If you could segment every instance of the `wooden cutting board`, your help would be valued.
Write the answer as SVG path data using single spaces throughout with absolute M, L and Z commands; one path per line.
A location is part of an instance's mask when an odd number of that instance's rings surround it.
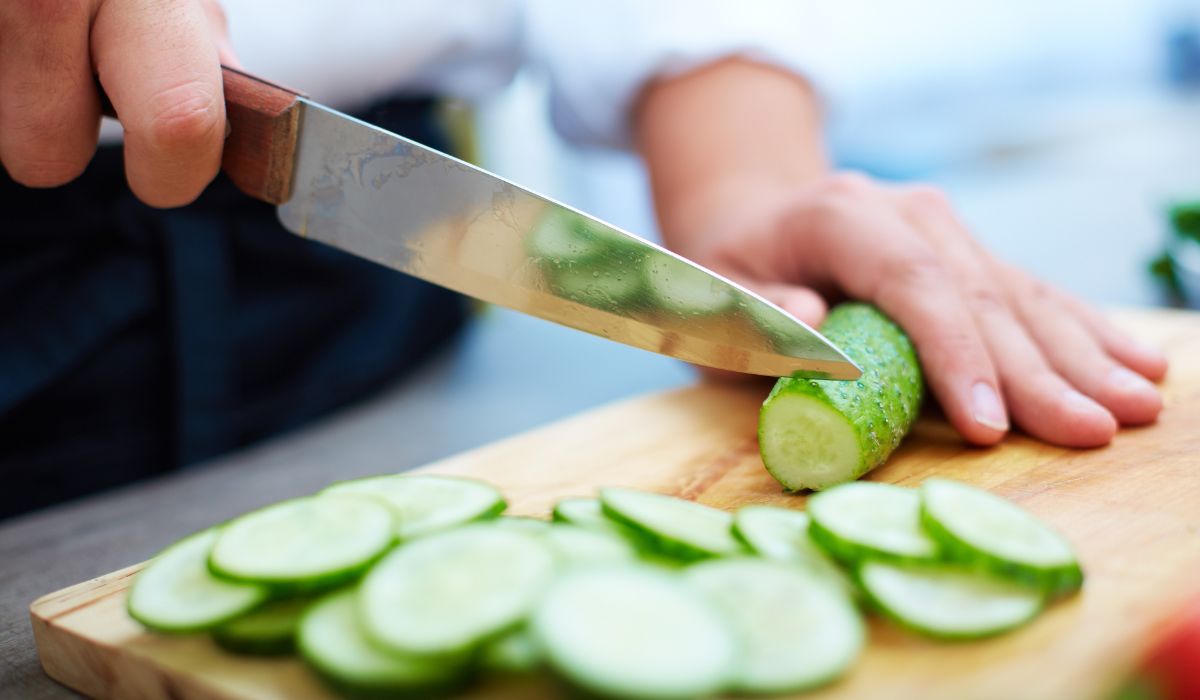
M 1109 448 L 1087 451 L 1061 450 L 1015 435 L 995 449 L 967 449 L 937 415 L 924 416 L 905 446 L 872 479 L 915 486 L 931 474 L 965 480 L 1014 500 L 1059 528 L 1076 544 L 1089 578 L 1081 594 L 1050 609 L 1031 626 L 998 639 L 946 645 L 911 637 L 878 620 L 871 622 L 869 648 L 845 680 L 806 697 L 974 700 L 1059 700 L 1107 698 L 1190 597 L 1200 592 L 1200 315 L 1161 311 L 1116 314 L 1120 323 L 1168 351 L 1173 366 L 1164 388 L 1167 408 L 1156 426 L 1123 431 Z M 803 509 L 804 497 L 784 494 L 763 470 L 755 448 L 756 416 L 766 386 L 701 386 L 622 402 L 425 467 L 427 471 L 484 478 L 500 486 L 510 500 L 510 513 L 544 515 L 559 497 L 590 495 L 600 485 L 623 485 L 666 492 L 728 509 L 755 502 Z M 50 677 L 97 698 L 313 699 L 333 696 L 296 660 L 255 660 L 224 654 L 203 638 L 172 638 L 146 633 L 124 613 L 124 593 L 139 565 L 42 597 L 31 606 L 32 623 L 43 666 Z M 550 687 L 532 681 L 530 685 L 485 687 L 475 696 L 549 697 Z

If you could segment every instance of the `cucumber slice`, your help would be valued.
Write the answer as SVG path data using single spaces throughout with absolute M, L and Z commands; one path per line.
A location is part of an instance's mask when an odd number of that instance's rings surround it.
M 588 528 L 617 530 L 615 523 L 605 515 L 599 500 L 591 498 L 572 498 L 558 501 L 553 508 L 552 516 L 554 521 L 567 523 Z
M 225 623 L 213 630 L 213 639 L 219 646 L 236 653 L 267 656 L 288 654 L 295 650 L 295 634 L 303 614 L 313 601 L 311 597 L 296 597 L 271 602 Z
M 488 524 L 538 536 L 544 535 L 551 527 L 551 522 L 538 518 L 523 516 L 502 516 L 489 521 Z
M 399 474 L 364 478 L 335 484 L 324 490 L 322 494 L 365 494 L 383 499 L 396 513 L 396 531 L 399 538 L 405 540 L 453 527 L 468 522 L 498 515 L 507 507 L 502 494 L 489 484 L 471 479 L 440 476 Z
M 725 613 L 738 632 L 742 652 L 732 689 L 746 693 L 777 693 L 794 692 L 830 682 L 844 674 L 861 652 L 865 636 L 862 620 L 847 596 L 829 585 L 828 581 L 793 566 L 758 559 L 725 559 L 696 564 L 686 572 L 686 578 L 712 599 Z
M 921 517 L 926 530 L 937 540 L 948 558 L 1030 583 L 1054 595 L 1076 590 L 1082 586 L 1083 573 L 1072 547 L 1065 538 L 1019 506 L 990 493 L 958 482 L 935 478 L 924 481 L 920 490 L 922 504 Z
M 364 579 L 361 594 L 365 628 L 369 636 L 389 650 L 418 655 L 441 655 L 462 652 L 515 626 L 529 610 L 556 569 L 556 560 L 549 548 L 538 536 L 484 523 L 471 525 L 414 540 L 398 548 L 376 565 Z
M 634 561 L 638 556 L 637 552 L 629 542 L 618 535 L 568 524 L 559 523 L 549 527 L 542 536 L 564 566 L 575 567 L 628 563 Z
M 345 589 L 328 594 L 310 607 L 300 621 L 297 636 L 297 646 L 303 658 L 335 687 L 353 695 L 406 694 L 455 686 L 463 676 L 464 664 L 462 659 L 436 659 L 400 656 L 381 651 L 367 639 L 360 624 L 356 589 Z
M 651 550 L 686 561 L 741 553 L 745 550 L 731 532 L 733 518 L 729 513 L 697 503 L 665 495 L 622 488 L 606 488 L 601 490 L 601 501 L 604 513 L 634 530 Z
M 230 579 L 262 584 L 293 591 L 318 590 L 336 586 L 356 578 L 393 544 L 395 527 L 392 512 L 376 499 L 353 494 L 341 494 L 288 500 L 238 517 L 225 526 L 213 545 L 208 564 L 217 575 Z
M 553 667 L 566 679 L 590 691 L 607 696 L 647 698 L 689 698 L 714 694 L 725 687 L 736 669 L 738 647 L 732 628 L 716 607 L 680 577 L 644 565 L 575 571 L 558 579 L 546 593 L 532 615 L 529 628 Z
M 939 558 L 939 548 L 923 529 L 920 522 L 920 499 L 918 490 L 874 482 L 854 482 L 811 496 L 808 503 L 808 512 L 811 518 L 810 533 L 813 540 L 837 560 L 850 565 L 867 558 L 879 558 L 907 561 L 933 561 Z
M 268 596 L 268 590 L 261 586 L 227 581 L 213 577 L 207 565 L 209 553 L 218 536 L 218 529 L 210 529 L 192 535 L 164 549 L 137 575 L 127 599 L 127 608 L 130 616 L 145 626 L 158 632 L 181 633 L 207 630 L 239 616 L 261 604 Z
M 653 258 L 646 264 L 644 274 L 647 287 L 662 309 L 673 311 L 681 315 L 698 316 L 721 312 L 733 304 L 735 297 L 729 288 L 716 282 L 706 272 L 682 260 L 661 255 Z
M 797 565 L 816 577 L 852 596 L 856 595 L 856 590 L 851 581 L 823 550 L 814 543 L 809 534 L 810 518 L 806 513 L 790 509 L 758 505 L 741 507 L 734 515 L 733 534 L 760 556 L 772 560 Z
M 537 670 L 542 665 L 543 657 L 540 647 L 526 628 L 519 628 L 509 632 L 485 645 L 480 653 L 480 663 L 482 667 L 493 672 L 522 674 Z
M 864 370 L 861 378 L 854 382 L 783 378 L 777 382 L 762 406 L 759 423 L 759 446 L 767 471 L 788 490 L 819 489 L 854 480 L 884 462 L 900 443 L 917 417 L 923 392 L 922 376 L 913 345 L 899 328 L 873 306 L 853 303 L 836 306 L 821 327 L 822 334 L 840 347 Z
M 859 568 L 858 575 L 865 594 L 883 614 L 907 629 L 932 637 L 951 640 L 980 638 L 999 634 L 1025 624 L 1041 611 L 1044 599 L 1040 592 L 1010 581 L 966 570 L 936 565 L 896 564 L 869 560 Z

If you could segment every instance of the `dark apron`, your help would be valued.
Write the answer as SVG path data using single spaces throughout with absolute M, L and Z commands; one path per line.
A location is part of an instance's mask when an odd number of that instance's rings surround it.
M 79 181 L 50 191 L 20 188 L 0 171 L 0 480 L 0 518 L 187 465 L 295 427 L 384 386 L 407 371 L 450 337 L 465 319 L 465 304 L 450 292 L 287 233 L 277 224 L 274 208 L 243 196 L 222 176 L 192 205 L 178 210 L 154 210 L 137 201 L 126 186 L 119 147 L 103 147 Z M 360 113 L 365 119 L 435 147 L 446 147 L 428 100 L 393 101 Z

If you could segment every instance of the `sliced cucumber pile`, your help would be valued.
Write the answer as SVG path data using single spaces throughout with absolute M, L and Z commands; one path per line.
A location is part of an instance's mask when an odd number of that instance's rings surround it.
M 752 504 L 732 514 L 679 498 L 622 488 L 605 488 L 596 499 L 567 499 L 554 506 L 554 521 L 498 514 L 505 501 L 493 487 L 478 482 L 422 475 L 377 477 L 336 485 L 315 496 L 284 501 L 183 539 L 160 553 L 137 577 L 127 599 L 129 614 L 153 631 L 207 634 L 229 652 L 258 655 L 297 653 L 332 689 L 350 696 L 428 696 L 460 689 L 476 679 L 546 673 L 587 695 L 620 698 L 676 698 L 793 693 L 835 681 L 850 670 L 866 644 L 859 600 L 909 631 L 945 640 L 975 639 L 1009 631 L 1035 618 L 1054 597 L 1081 586 L 1082 572 L 1068 543 L 1034 516 L 992 494 L 958 483 L 932 478 L 917 490 L 866 482 L 840 486 L 810 497 L 808 512 Z
M 854 480 L 884 462 L 900 443 L 917 417 L 923 393 L 923 379 L 913 346 L 900 328 L 872 305 L 849 303 L 834 307 L 820 329 L 828 339 L 846 350 L 850 358 L 862 368 L 862 376 L 855 382 L 786 378 L 779 379 L 762 406 L 759 423 L 759 448 L 767 471 L 788 490 L 818 490 Z

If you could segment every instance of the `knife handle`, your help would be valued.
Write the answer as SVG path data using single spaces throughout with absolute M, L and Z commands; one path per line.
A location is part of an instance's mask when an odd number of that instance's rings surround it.
M 222 67 L 225 102 L 229 133 L 225 141 L 221 168 L 240 190 L 252 197 L 276 205 L 284 203 L 290 198 L 294 168 L 294 157 L 299 129 L 299 93 L 229 67 Z M 103 113 L 108 117 L 119 118 L 104 92 L 100 90 Z

